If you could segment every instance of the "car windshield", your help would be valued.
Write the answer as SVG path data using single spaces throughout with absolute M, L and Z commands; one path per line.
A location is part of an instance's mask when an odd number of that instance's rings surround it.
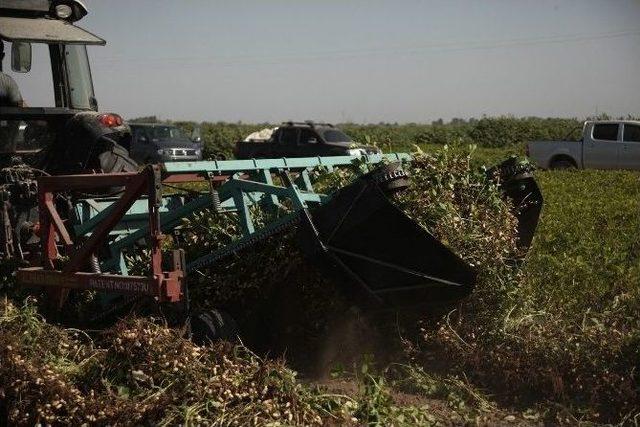
M 331 129 L 332 130 L 327 130 L 323 131 L 323 136 L 326 142 L 353 142 L 351 138 L 339 130 Z
M 160 140 L 161 139 L 186 139 L 185 134 L 179 128 L 170 126 L 155 126 L 149 129 L 149 133 L 152 139 Z

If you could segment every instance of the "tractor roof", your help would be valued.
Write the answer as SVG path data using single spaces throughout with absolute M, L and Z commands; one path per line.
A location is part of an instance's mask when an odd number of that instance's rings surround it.
M 0 16 L 0 38 L 4 40 L 43 43 L 81 44 L 92 45 L 103 45 L 107 43 L 104 40 L 93 34 L 64 20 L 47 19 L 43 18 L 36 19 L 30 18 L 23 18 Z
M 18 13 L 36 15 L 42 15 L 50 11 L 51 7 L 51 0 L 0 0 L 0 9 L 13 11 L 14 13 Z
M 87 31 L 72 24 L 87 14 L 87 9 L 80 0 L 71 0 L 59 1 L 53 0 L 0 0 L 0 38 L 10 41 L 45 43 L 103 45 L 107 42 Z M 61 16 L 59 8 L 66 8 L 67 14 Z

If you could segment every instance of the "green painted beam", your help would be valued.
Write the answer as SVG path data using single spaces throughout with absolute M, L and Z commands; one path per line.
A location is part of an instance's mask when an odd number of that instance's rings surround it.
M 359 157 L 353 156 L 337 156 L 294 158 L 237 160 L 184 162 L 168 162 L 163 165 L 163 171 L 171 174 L 178 173 L 205 173 L 210 172 L 224 174 L 229 174 L 241 172 L 248 172 L 267 169 L 303 169 L 324 166 L 328 167 L 345 166 L 360 162 L 371 164 L 376 164 L 385 160 L 390 161 L 412 161 L 412 156 L 407 153 L 392 153 L 388 154 L 376 154 Z

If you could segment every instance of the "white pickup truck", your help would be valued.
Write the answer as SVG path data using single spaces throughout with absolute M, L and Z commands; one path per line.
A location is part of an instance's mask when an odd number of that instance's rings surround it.
M 529 142 L 527 146 L 527 154 L 540 168 L 547 169 L 587 168 L 600 169 L 625 169 L 640 170 L 640 121 L 624 120 L 620 121 L 586 121 L 583 127 L 582 139 L 578 141 L 537 141 Z

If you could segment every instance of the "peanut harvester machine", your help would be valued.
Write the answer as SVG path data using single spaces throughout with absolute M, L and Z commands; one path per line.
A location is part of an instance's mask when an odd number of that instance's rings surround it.
M 295 227 L 296 239 L 305 255 L 337 278 L 369 304 L 391 308 L 456 300 L 470 294 L 476 278 L 473 268 L 409 218 L 389 200 L 388 195 L 406 188 L 411 183 L 402 166 L 413 159 L 408 153 L 366 155 L 361 160 L 351 156 L 186 162 L 147 166 L 138 172 L 88 175 L 42 176 L 37 179 L 39 214 L 39 247 L 35 262 L 17 271 L 17 281 L 22 287 L 44 290 L 48 306 L 59 312 L 65 312 L 65 303 L 75 291 L 96 290 L 104 302 L 88 320 L 98 320 L 137 300 L 144 299 L 158 305 L 180 306 L 189 316 L 187 277 L 194 271 L 219 262 L 265 239 Z M 205 210 L 237 214 L 243 234 L 228 244 L 197 259 L 185 260 L 184 250 L 172 250 L 170 254 L 163 253 L 163 238 L 180 230 L 186 218 Z M 535 181 L 528 171 L 519 169 L 514 162 L 505 162 L 491 172 L 500 174 L 503 191 L 513 200 L 520 227 L 520 243 L 526 250 L 531 242 L 542 204 L 542 197 Z M 356 161 L 364 171 L 349 184 L 331 194 L 314 192 L 313 171 L 317 168 L 353 168 Z M 131 275 L 124 255 L 143 244 L 149 251 L 149 274 Z M 199 189 L 186 192 L 162 190 L 200 181 Z M 280 212 L 269 216 L 257 226 L 255 216 L 259 211 Z

